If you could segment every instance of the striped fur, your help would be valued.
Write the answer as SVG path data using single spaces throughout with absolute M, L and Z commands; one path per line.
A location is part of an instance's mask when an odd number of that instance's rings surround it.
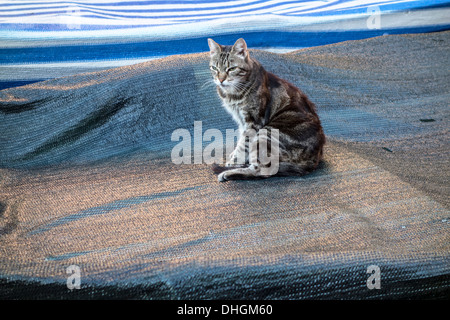
M 279 168 L 276 174 L 280 176 L 293 175 L 303 175 L 317 168 L 322 156 L 325 137 L 321 124 L 314 105 L 303 92 L 290 83 L 266 71 L 260 63 L 250 56 L 245 41 L 239 38 L 233 46 L 223 46 L 216 43 L 212 39 L 208 39 L 211 54 L 210 65 L 213 78 L 217 86 L 217 91 L 225 108 L 238 124 L 241 136 L 235 149 L 226 163 L 226 168 L 214 168 L 219 175 L 219 181 L 242 179 L 257 179 L 270 177 L 261 173 L 263 165 L 259 162 L 249 162 L 249 153 L 250 147 L 261 142 L 255 137 L 245 138 L 250 131 L 259 133 L 261 129 L 266 129 L 269 133 L 267 139 L 269 144 L 274 142 L 270 130 L 277 129 L 279 133 L 278 141 L 279 149 Z M 245 165 L 235 165 L 237 159 L 245 154 Z

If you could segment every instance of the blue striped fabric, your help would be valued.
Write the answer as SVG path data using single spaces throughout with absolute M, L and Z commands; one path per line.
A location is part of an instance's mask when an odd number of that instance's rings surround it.
M 384 12 L 446 5 L 448 1 L 439 0 L 429 1 L 420 0 L 416 1 L 382 1 L 378 0 L 366 1 L 313 1 L 271 0 L 203 1 L 97 1 L 74 1 L 68 2 L 52 1 L 10 0 L 2 2 L 0 10 L 1 23 L 17 30 L 35 30 L 43 26 L 50 26 L 50 30 L 61 29 L 59 30 L 72 29 L 74 24 L 79 23 L 83 29 L 105 29 L 117 27 L 170 25 L 186 23 L 196 23 L 213 19 L 244 18 L 265 15 L 285 17 L 313 17 L 336 16 L 366 14 L 368 6 L 376 5 Z M 70 24 L 65 22 L 66 18 L 71 18 Z
M 279 52 L 284 52 L 307 47 L 396 33 L 412 33 L 445 30 L 450 26 L 450 1 L 441 0 L 427 1 L 394 0 L 342 1 L 282 1 L 278 0 L 194 1 L 108 1 L 104 0 L 63 2 L 57 1 L 7 0 L 0 3 L 0 89 L 61 76 L 125 65 L 170 55 L 208 51 L 206 38 L 211 37 L 222 43 L 231 43 L 239 37 L 244 37 L 250 47 Z M 378 19 L 378 25 L 370 25 L 370 18 Z

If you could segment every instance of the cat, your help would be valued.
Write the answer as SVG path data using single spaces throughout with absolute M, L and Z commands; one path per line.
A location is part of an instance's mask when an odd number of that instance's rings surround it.
M 239 38 L 233 46 L 220 45 L 211 39 L 207 39 L 210 50 L 210 70 L 219 95 L 225 108 L 231 115 L 238 125 L 240 135 L 236 147 L 227 160 L 225 167 L 216 165 L 214 169 L 219 181 L 266 178 L 274 176 L 304 175 L 316 169 L 322 158 L 325 141 L 325 136 L 315 106 L 302 91 L 290 83 L 265 70 L 257 60 L 250 56 L 245 39 Z M 263 128 L 267 131 L 266 138 L 267 144 L 277 144 L 278 162 L 276 173 L 264 170 L 269 165 L 261 163 L 260 158 L 251 158 L 251 147 L 260 142 L 257 139 Z M 244 163 L 236 164 L 237 160 L 245 158 Z

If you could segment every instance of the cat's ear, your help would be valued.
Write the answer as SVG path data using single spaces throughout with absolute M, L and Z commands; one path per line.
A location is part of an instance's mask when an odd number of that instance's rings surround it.
M 248 56 L 247 44 L 243 38 L 239 38 L 233 46 L 232 51 L 233 52 L 237 55 L 240 56 L 242 56 L 242 58 L 247 58 Z
M 208 44 L 210 49 L 210 54 L 213 55 L 214 55 L 221 52 L 222 50 L 221 46 L 213 40 L 209 38 L 208 40 Z

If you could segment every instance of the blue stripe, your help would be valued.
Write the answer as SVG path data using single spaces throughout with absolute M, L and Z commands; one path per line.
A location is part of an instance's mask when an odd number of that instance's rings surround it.
M 198 37 L 200 38 L 181 39 L 165 41 L 127 43 L 104 44 L 98 45 L 68 46 L 17 48 L 10 48 L 0 49 L 0 65 L 8 64 L 62 62 L 81 61 L 125 59 L 150 58 L 178 54 L 184 54 L 208 51 L 207 37 Z M 283 48 L 290 47 L 297 48 L 323 45 L 350 40 L 358 40 L 388 34 L 416 33 L 441 31 L 450 29 L 450 24 L 445 26 L 436 26 L 412 28 L 352 31 L 344 32 L 263 32 L 239 33 L 213 36 L 215 40 L 224 44 L 232 44 L 237 38 L 244 37 L 250 48 L 278 47 Z
M 33 24 L 29 23 L 17 24 L 9 23 L 1 24 L 0 22 L 0 30 L 10 31 L 41 31 L 45 30 L 58 31 L 66 31 L 68 27 L 64 24 Z M 82 24 L 78 30 L 98 30 L 121 29 L 129 29 L 143 27 L 149 27 L 160 26 L 163 24 L 158 24 L 150 25 L 152 24 L 126 25 L 111 25 L 113 24 L 94 25 Z M 167 24 L 173 25 L 173 23 L 169 23 Z
M 8 81 L 0 81 L 0 90 L 6 89 L 9 88 L 22 86 L 33 83 L 41 81 L 47 79 L 35 79 L 33 80 L 26 80 Z
M 149 195 L 133 197 L 121 200 L 118 200 L 99 206 L 80 211 L 76 213 L 64 216 L 29 232 L 28 235 L 33 235 L 48 231 L 56 227 L 76 221 L 98 215 L 103 215 L 108 213 L 148 202 L 150 201 L 163 199 L 178 196 L 188 191 L 201 189 L 204 187 L 198 186 L 193 187 L 189 187 L 182 189 L 172 191 L 157 193 Z

